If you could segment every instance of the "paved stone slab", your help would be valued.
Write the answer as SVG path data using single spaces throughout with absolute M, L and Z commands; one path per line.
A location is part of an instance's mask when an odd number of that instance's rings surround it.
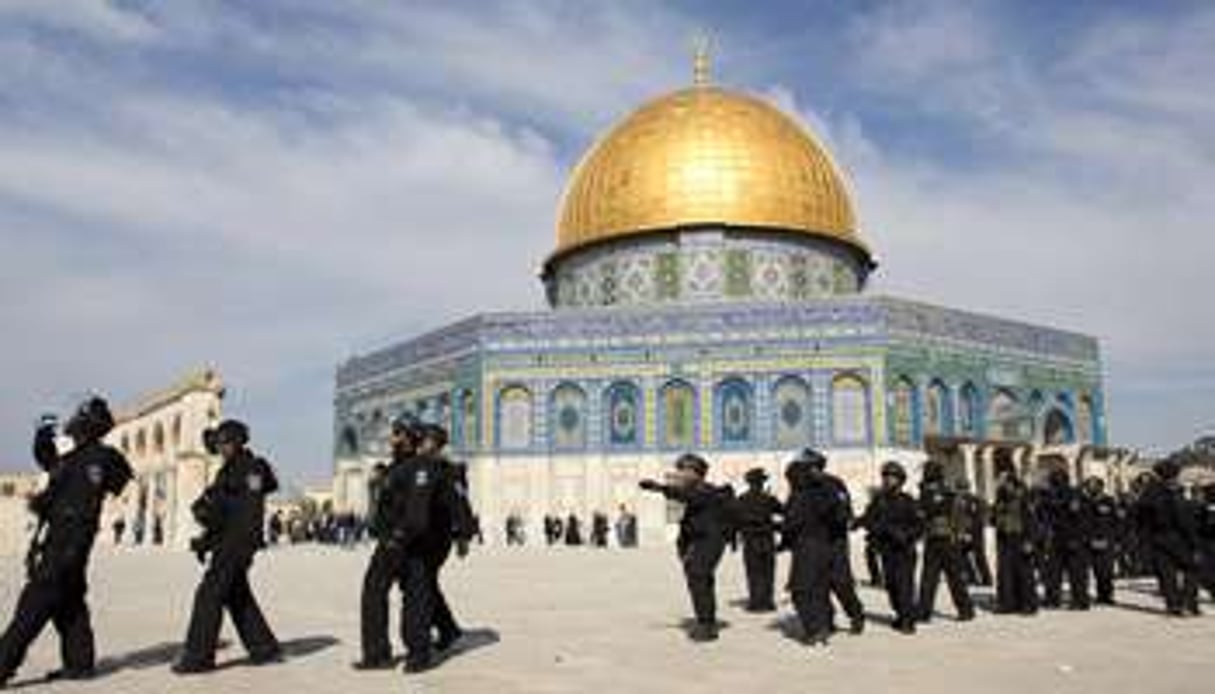
M 287 664 L 258 668 L 241 663 L 244 653 L 227 625 L 220 673 L 200 678 L 178 679 L 168 671 L 184 632 L 192 592 L 200 572 L 188 554 L 136 550 L 98 553 L 92 572 L 92 600 L 105 678 L 84 684 L 33 684 L 18 691 L 109 692 L 492 692 L 613 692 L 796 691 L 1045 693 L 1050 692 L 1209 692 L 1215 671 L 1215 607 L 1205 618 L 1179 621 L 1163 618 L 1145 583 L 1135 583 L 1120 592 L 1127 605 L 1087 613 L 1049 612 L 1035 619 L 981 615 L 971 624 L 954 624 L 944 589 L 940 597 L 946 614 L 913 638 L 899 636 L 875 619 L 864 637 L 840 635 L 827 650 L 808 649 L 787 636 L 792 608 L 783 600 L 779 615 L 749 615 L 736 606 L 743 594 L 741 554 L 727 554 L 718 582 L 722 618 L 729 623 L 719 642 L 701 646 L 688 642 L 680 628 L 690 610 L 672 550 L 661 546 L 633 551 L 580 549 L 484 549 L 463 562 L 453 559 L 444 577 L 457 616 L 475 635 L 469 648 L 433 672 L 408 678 L 397 672 L 357 673 L 348 667 L 358 654 L 358 591 L 368 551 L 298 546 L 262 554 L 254 570 L 254 582 L 270 620 L 292 654 Z M 57 666 L 57 640 L 50 631 L 37 642 L 16 683 L 20 685 Z M 0 614 L 10 615 L 22 577 L 19 561 L 0 559 Z M 864 588 L 861 599 L 879 618 L 888 611 L 880 593 Z

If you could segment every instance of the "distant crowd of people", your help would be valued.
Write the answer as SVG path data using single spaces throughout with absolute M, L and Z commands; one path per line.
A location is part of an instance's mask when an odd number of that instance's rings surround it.
M 587 545 L 599 548 L 607 548 L 613 537 L 615 546 L 622 548 L 633 548 L 638 546 L 638 517 L 624 505 L 620 505 L 614 524 L 605 513 L 598 511 L 592 514 L 589 535 L 584 539 L 583 522 L 572 512 L 564 517 L 552 514 L 546 515 L 543 520 L 543 529 L 546 546 L 562 545 L 572 547 Z M 506 520 L 506 536 L 508 546 L 522 546 L 527 542 L 523 519 L 516 513 L 511 513 Z

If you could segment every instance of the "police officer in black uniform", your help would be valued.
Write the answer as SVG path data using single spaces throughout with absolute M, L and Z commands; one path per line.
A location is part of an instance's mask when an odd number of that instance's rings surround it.
M 904 468 L 899 463 L 891 461 L 881 467 L 881 488 L 873 497 L 864 514 L 871 541 L 880 555 L 886 591 L 895 614 L 894 629 L 906 634 L 914 633 L 917 614 L 914 589 L 914 575 L 917 557 L 916 545 L 924 527 L 916 499 L 903 491 L 907 476 Z
M 1198 544 L 1197 571 L 1197 581 L 1207 592 L 1211 599 L 1215 601 L 1215 483 L 1208 483 L 1200 488 L 1195 507 L 1197 519 L 1196 526 L 1196 536 Z
M 998 460 L 995 467 L 997 483 L 992 513 L 992 523 L 996 532 L 997 565 L 996 572 L 996 601 L 995 612 L 1007 614 L 1034 614 L 1038 608 L 1033 556 L 1036 548 L 1037 517 L 1031 504 L 1030 492 L 1017 474 L 1013 463 L 1008 460 Z
M 964 575 L 969 583 L 984 586 L 992 586 L 993 579 L 987 555 L 986 530 L 990 510 L 986 501 L 980 496 L 972 491 L 969 482 L 960 478 L 956 483 L 956 489 L 962 504 L 963 520 L 961 543 L 962 547 Z
M 402 489 L 392 486 L 402 480 L 401 470 L 416 453 L 421 434 L 422 423 L 409 413 L 396 417 L 390 424 L 391 461 L 375 479 L 371 500 L 369 530 L 377 542 L 365 571 L 362 588 L 360 621 L 362 659 L 354 664 L 355 669 L 388 669 L 393 667 L 391 646 L 388 636 L 388 599 L 392 586 L 402 579 L 404 546 L 394 535 L 395 530 L 402 520 L 393 514 L 400 509 Z
M 933 615 L 936 593 L 941 576 L 944 574 L 959 621 L 968 621 L 974 618 L 975 610 L 963 574 L 960 538 L 964 516 L 959 498 L 946 481 L 943 467 L 936 461 L 928 459 L 923 468 L 919 502 L 925 525 L 924 551 L 918 608 L 920 622 L 930 622 Z
M 831 526 L 832 546 L 830 572 L 830 590 L 850 620 L 849 632 L 855 636 L 863 632 L 865 624 L 864 608 L 856 592 L 856 583 L 851 567 L 851 557 L 849 535 L 854 523 L 853 509 L 849 490 L 843 480 L 825 470 L 827 458 L 814 449 L 803 449 L 801 457 L 809 462 L 835 494 L 839 503 L 839 517 L 834 518 Z
M 1065 576 L 1069 589 L 1069 609 L 1088 610 L 1090 605 L 1088 590 L 1088 571 L 1091 513 L 1087 498 L 1071 485 L 1066 469 L 1056 468 L 1049 473 L 1046 488 L 1041 498 L 1043 519 L 1049 524 L 1048 533 L 1049 541 L 1043 576 L 1044 597 L 1043 604 L 1047 607 L 1059 607 L 1062 603 L 1062 584 Z
M 236 420 L 226 420 L 203 437 L 208 450 L 221 456 L 223 463 L 214 480 L 195 505 L 195 512 L 206 529 L 204 537 L 209 539 L 195 548 L 210 556 L 210 562 L 196 591 L 183 654 L 173 668 L 174 673 L 186 675 L 212 671 L 215 667 L 215 655 L 223 611 L 227 610 L 253 663 L 258 665 L 282 661 L 280 644 L 267 623 L 250 586 L 248 576 L 255 554 L 264 547 L 265 498 L 278 490 L 278 482 L 271 465 L 248 449 L 249 431 L 245 424 Z
M 4 687 L 25 658 L 28 647 L 50 621 L 61 638 L 62 669 L 50 674 L 51 678 L 86 679 L 94 675 L 95 649 L 89 609 L 86 600 L 88 563 L 106 494 L 119 496 L 134 474 L 120 452 L 102 442 L 102 438 L 113 428 L 114 422 L 106 400 L 94 397 L 83 403 L 64 429 L 75 445 L 70 452 L 60 456 L 55 443 L 54 419 L 45 416 L 35 435 L 34 459 L 48 475 L 47 487 L 29 502 L 39 522 L 27 561 L 28 580 L 20 595 L 13 620 L 0 638 L 0 688 Z
M 691 639 L 699 642 L 716 640 L 718 636 L 716 613 L 715 573 L 732 530 L 729 520 L 730 507 L 734 501 L 732 490 L 726 486 L 717 486 L 707 482 L 708 462 L 698 455 L 687 453 L 677 459 L 670 483 L 662 483 L 649 479 L 641 480 L 640 489 L 663 494 L 667 498 L 684 504 L 677 547 L 695 615 L 695 624 L 689 633 Z
M 749 489 L 739 496 L 736 506 L 736 521 L 743 543 L 743 557 L 748 589 L 748 600 L 746 609 L 751 612 L 775 611 L 776 607 L 774 599 L 777 519 L 782 512 L 782 505 L 778 499 L 764 489 L 769 475 L 761 468 L 754 468 L 746 472 L 744 477 Z
M 834 486 L 826 477 L 820 453 L 807 449 L 787 465 L 785 475 L 790 488 L 781 530 L 781 548 L 792 551 L 792 560 L 789 571 L 788 588 L 808 645 L 827 645 L 832 629 L 831 584 L 837 529 L 840 523 L 847 525 L 850 511 Z
M 1121 523 L 1118 505 L 1115 499 L 1104 492 L 1104 482 L 1101 478 L 1093 476 L 1084 481 L 1083 490 L 1091 510 L 1091 524 L 1089 540 L 1089 558 L 1096 586 L 1096 603 L 1110 605 L 1114 604 L 1114 566 L 1119 549 L 1118 544 Z
M 435 531 L 426 534 L 420 542 L 428 559 L 428 568 L 433 598 L 432 624 L 438 634 L 433 648 L 439 652 L 447 651 L 464 634 L 455 619 L 441 587 L 439 573 L 449 557 L 454 544 L 459 557 L 467 557 L 469 542 L 474 533 L 471 506 L 468 499 L 468 487 L 465 467 L 451 462 L 442 454 L 448 440 L 447 431 L 436 424 L 426 424 L 421 427 L 421 439 L 418 456 L 432 459 L 447 481 L 443 487 L 456 493 L 449 503 L 435 504 L 432 525 Z
M 1188 590 L 1187 586 L 1195 585 L 1197 538 L 1193 515 L 1178 479 L 1180 468 L 1177 462 L 1171 458 L 1157 462 L 1153 469 L 1154 478 L 1145 484 L 1136 506 L 1136 518 L 1145 547 L 1169 614 L 1178 617 L 1199 613 L 1196 591 Z

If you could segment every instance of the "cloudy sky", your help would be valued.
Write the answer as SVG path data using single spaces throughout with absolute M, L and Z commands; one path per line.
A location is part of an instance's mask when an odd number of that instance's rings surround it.
M 43 408 L 67 409 L 77 393 L 96 387 L 122 402 L 204 363 L 218 366 L 230 386 L 226 412 L 251 420 L 258 443 L 296 481 L 317 481 L 329 468 L 333 369 L 345 357 L 477 311 L 542 307 L 544 298 L 534 272 L 553 241 L 555 209 L 566 174 L 595 133 L 649 97 L 689 84 L 691 39 L 705 30 L 714 36 L 716 81 L 766 95 L 804 117 L 829 144 L 851 179 L 865 235 L 883 263 L 874 290 L 1083 331 L 1102 339 L 1113 443 L 1162 451 L 1215 428 L 1215 311 L 1204 273 L 1215 253 L 1215 4 L 1206 2 L 1018 1 L 795 2 L 511 1 L 231 0 L 0 0 L 0 469 L 24 467 L 32 421 Z

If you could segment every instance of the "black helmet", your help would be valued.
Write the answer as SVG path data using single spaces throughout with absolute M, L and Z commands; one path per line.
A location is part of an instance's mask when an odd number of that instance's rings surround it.
M 748 484 L 757 485 L 761 485 L 768 480 L 768 473 L 762 468 L 757 467 L 749 470 L 744 474 L 744 479 Z
M 801 450 L 794 462 L 803 463 L 808 465 L 812 468 L 820 471 L 824 470 L 827 464 L 827 459 L 822 453 L 812 448 L 807 447 Z
M 1171 457 L 1159 461 L 1153 466 L 1153 470 L 1158 477 L 1167 481 L 1175 479 L 1180 473 L 1180 465 Z
M 398 415 L 391 421 L 390 428 L 393 433 L 400 434 L 416 440 L 421 437 L 424 424 L 414 413 L 405 412 Z
M 924 481 L 943 481 L 945 476 L 944 466 L 938 461 L 930 458 L 924 462 L 922 470 L 921 476 Z
M 420 438 L 429 438 L 436 442 L 441 449 L 444 446 L 448 443 L 448 433 L 446 429 L 438 424 L 428 423 L 421 425 Z
M 709 464 L 705 459 L 698 455 L 693 453 L 684 453 L 678 457 L 674 465 L 678 469 L 689 468 L 701 476 L 705 476 L 709 468 Z
M 65 426 L 65 432 L 74 439 L 85 441 L 91 441 L 100 440 L 112 430 L 115 424 L 114 419 L 107 402 L 103 397 L 93 396 L 80 404 L 76 412 L 69 420 Z
M 214 455 L 219 454 L 219 444 L 224 443 L 231 443 L 243 448 L 249 442 L 250 436 L 248 426 L 239 420 L 230 419 L 222 421 L 216 428 L 204 430 L 202 435 L 204 448 L 209 454 Z
M 880 477 L 894 477 L 902 481 L 907 480 L 907 474 L 905 469 L 900 463 L 893 461 L 888 461 L 881 466 L 880 473 Z

